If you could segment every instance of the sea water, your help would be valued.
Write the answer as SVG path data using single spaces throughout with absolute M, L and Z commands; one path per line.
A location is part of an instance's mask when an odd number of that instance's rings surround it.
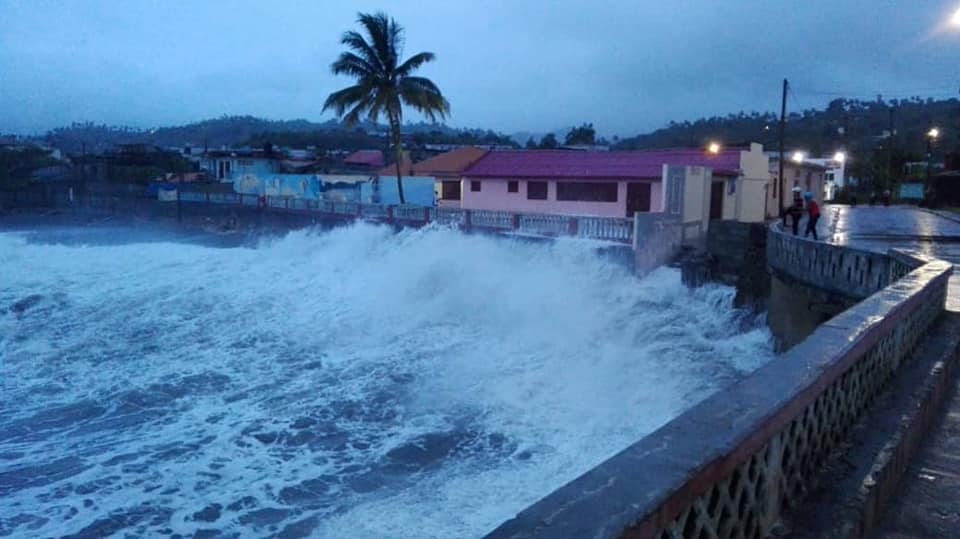
M 226 248 L 209 244 L 80 228 L 0 233 L 0 536 L 51 536 L 430 537 L 478 537 L 772 357 L 771 337 L 762 323 L 732 307 L 733 290 L 722 286 L 685 289 L 676 270 L 663 268 L 641 279 L 597 251 L 596 243 L 574 240 L 539 243 L 464 234 L 443 227 L 401 231 L 366 223 L 327 231 L 300 231 L 249 246 Z

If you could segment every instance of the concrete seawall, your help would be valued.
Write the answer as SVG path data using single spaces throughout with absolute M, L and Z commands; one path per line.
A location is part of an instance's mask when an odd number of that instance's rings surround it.
M 921 259 L 895 253 L 886 255 L 850 250 L 785 235 L 776 226 L 768 231 L 767 257 L 772 270 L 809 285 L 865 298 L 824 324 L 782 356 L 731 387 L 708 398 L 648 436 L 518 514 L 488 535 L 495 538 L 546 537 L 763 537 L 769 535 L 787 509 L 801 502 L 830 453 L 845 439 L 851 427 L 943 311 L 951 265 L 941 261 Z

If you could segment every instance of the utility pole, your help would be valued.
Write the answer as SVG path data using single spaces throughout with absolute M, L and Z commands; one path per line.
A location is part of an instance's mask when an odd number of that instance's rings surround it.
M 893 190 L 893 178 L 892 161 L 895 131 L 894 130 L 894 114 L 895 110 L 893 106 L 889 106 L 889 122 L 888 126 L 889 132 L 889 138 L 887 146 L 887 167 L 886 165 L 887 173 L 887 184 L 886 189 Z
M 779 129 L 779 155 L 778 168 L 779 196 L 778 200 L 779 208 L 779 214 L 785 221 L 784 206 L 783 202 L 784 198 L 784 155 L 786 111 L 786 107 L 788 87 L 788 81 L 785 77 L 783 84 L 781 111 Z

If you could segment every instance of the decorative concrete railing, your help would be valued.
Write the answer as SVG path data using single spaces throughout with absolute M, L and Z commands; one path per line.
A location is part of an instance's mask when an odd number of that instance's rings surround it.
M 774 225 L 774 233 L 768 234 L 767 249 L 767 261 L 772 270 L 818 288 L 856 299 L 862 299 L 885 287 L 905 275 L 916 266 L 902 257 L 820 242 L 810 241 L 780 232 L 780 225 Z
M 594 238 L 598 237 L 624 241 L 631 241 L 634 236 L 634 219 L 618 219 L 594 217 L 580 217 L 578 220 L 577 235 L 586 238 Z
M 516 228 L 514 221 L 514 214 L 509 212 L 488 210 L 469 210 L 470 222 L 471 227 L 494 229 L 512 230 Z
M 277 212 L 303 213 L 317 218 L 342 220 L 363 219 L 417 226 L 430 222 L 470 229 L 549 237 L 570 236 L 630 244 L 634 240 L 635 219 L 623 218 L 516 213 L 490 210 L 467 210 L 456 208 L 407 205 L 381 205 L 335 200 L 309 200 L 286 196 L 263 196 L 252 194 L 226 193 L 211 193 L 183 190 L 179 195 L 179 202 L 185 204 L 208 204 L 222 209 L 231 205 L 264 209 Z M 12 192 L 0 192 L 0 203 L 6 206 L 59 206 L 113 211 L 137 205 L 141 206 L 175 204 L 177 199 L 159 202 L 154 198 L 124 194 L 119 196 L 90 192 L 70 198 L 65 188 L 51 188 L 49 194 L 34 191 Z M 644 222 L 662 220 L 662 214 L 641 214 L 637 217 Z
M 768 536 L 786 509 L 795 506 L 813 486 L 819 470 L 880 390 L 943 310 L 951 265 L 943 261 L 919 259 L 899 252 L 881 255 L 809 241 L 770 229 L 771 264 L 810 285 L 870 294 L 867 298 L 819 327 L 809 338 L 734 385 L 707 398 L 651 434 L 518 514 L 489 534 L 495 538 L 546 537 L 747 538 Z
M 454 208 L 437 207 L 437 208 L 432 209 L 431 218 L 432 221 L 444 225 L 450 225 L 465 226 L 466 224 L 467 211 Z
M 519 231 L 522 233 L 553 237 L 568 235 L 577 235 L 575 230 L 570 229 L 577 226 L 578 221 L 569 217 L 560 215 L 536 214 L 521 214 L 519 217 Z

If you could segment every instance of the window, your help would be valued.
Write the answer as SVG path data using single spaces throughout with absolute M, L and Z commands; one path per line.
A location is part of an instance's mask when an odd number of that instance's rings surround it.
M 443 181 L 441 188 L 441 198 L 444 200 L 461 200 L 461 186 L 459 181 Z
M 471 192 L 480 192 L 481 190 L 481 181 L 473 180 L 471 182 Z
M 547 200 L 547 182 L 537 181 L 527 181 L 527 199 L 534 200 Z
M 736 179 L 731 179 L 727 181 L 728 187 L 728 195 L 732 195 L 735 194 L 736 190 Z
M 518 193 L 519 189 L 519 182 L 517 181 L 508 181 L 507 188 L 508 192 L 511 193 Z
M 557 201 L 583 201 L 606 202 L 617 202 L 618 188 L 617 183 L 611 182 L 557 182 Z

